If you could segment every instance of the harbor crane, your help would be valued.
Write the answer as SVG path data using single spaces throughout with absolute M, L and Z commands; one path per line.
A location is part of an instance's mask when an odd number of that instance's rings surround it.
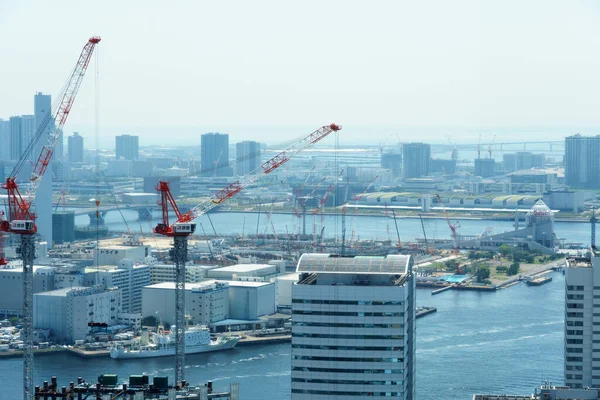
M 211 198 L 199 204 L 186 213 L 181 212 L 170 190 L 168 182 L 160 180 L 156 188 L 161 194 L 162 221 L 154 229 L 155 233 L 174 238 L 174 247 L 172 253 L 172 258 L 175 264 L 175 297 L 176 305 L 175 326 L 176 360 L 175 377 L 178 385 L 184 380 L 185 350 L 185 304 L 184 300 L 185 286 L 185 265 L 187 258 L 188 237 L 195 232 L 196 225 L 193 221 L 218 206 L 244 189 L 283 165 L 303 151 L 311 147 L 332 133 L 341 130 L 341 126 L 332 123 L 322 127 L 305 137 L 295 142 L 278 154 L 264 163 L 253 171 L 214 194 Z M 169 214 L 169 205 L 173 210 L 177 218 L 174 223 L 170 223 Z
M 21 242 L 19 250 L 23 265 L 23 326 L 21 334 L 24 343 L 23 358 L 23 379 L 24 400 L 32 400 L 34 392 L 33 371 L 33 266 L 35 255 L 35 236 L 37 229 L 35 222 L 36 216 L 32 208 L 36 193 L 49 164 L 60 135 L 67 120 L 96 45 L 100 42 L 101 37 L 93 36 L 86 43 L 59 97 L 59 101 L 40 123 L 34 136 L 27 146 L 13 170 L 2 186 L 8 193 L 8 219 L 0 220 L 0 232 L 8 232 L 21 235 Z M 29 185 L 25 194 L 21 195 L 16 181 L 22 168 L 29 160 L 29 156 L 38 142 L 47 131 L 48 126 L 52 126 L 47 136 L 47 143 L 42 149 L 32 170 L 29 180 Z M 51 121 L 55 121 L 53 125 L 49 125 Z

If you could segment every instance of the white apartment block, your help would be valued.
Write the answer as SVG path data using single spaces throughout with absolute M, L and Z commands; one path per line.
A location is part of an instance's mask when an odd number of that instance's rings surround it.
M 88 286 L 99 284 L 107 288 L 117 287 L 121 289 L 122 293 L 122 311 L 128 313 L 140 313 L 142 310 L 142 288 L 151 284 L 151 267 L 148 265 L 134 265 L 130 260 L 124 259 L 116 266 L 109 266 L 86 269 L 86 282 Z
M 0 297 L 0 315 L 22 315 L 23 309 L 23 271 L 21 266 L 15 266 L 11 265 L 5 268 L 0 268 L 0 293 L 3 293 Z M 54 285 L 55 267 L 34 266 L 33 283 L 33 292 L 37 293 L 52 290 L 54 289 Z
M 567 260 L 567 267 L 565 273 L 565 339 L 564 348 L 564 369 L 565 385 L 574 388 L 600 387 L 600 256 L 596 249 L 592 249 L 592 258 L 571 258 Z
M 34 294 L 33 309 L 33 319 L 34 327 L 40 329 L 50 329 L 52 337 L 59 341 L 72 342 L 76 340 L 84 340 L 89 331 L 88 322 L 95 322 L 106 323 L 110 326 L 117 324 L 120 307 L 121 292 L 117 289 L 106 290 L 100 287 L 73 287 Z
M 154 284 L 164 282 L 175 282 L 175 264 L 153 264 L 151 267 L 151 283 Z M 193 283 L 203 281 L 206 277 L 206 266 L 194 265 L 185 265 L 185 279 L 186 283 Z
M 411 256 L 391 255 L 384 257 L 345 257 L 326 254 L 304 254 L 296 265 L 299 278 L 292 288 L 292 334 L 291 387 L 293 400 L 319 399 L 328 400 L 386 397 L 414 400 L 415 396 L 415 280 L 412 273 L 412 260 Z

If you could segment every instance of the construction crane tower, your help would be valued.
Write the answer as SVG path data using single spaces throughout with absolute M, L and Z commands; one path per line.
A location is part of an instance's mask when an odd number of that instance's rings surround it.
M 32 209 L 32 205 L 38 188 L 49 164 L 60 135 L 67 119 L 96 45 L 101 41 L 100 37 L 95 36 L 90 38 L 84 47 L 72 72 L 60 95 L 60 100 L 40 124 L 35 134 L 18 161 L 10 175 L 2 186 L 8 193 L 8 219 L 0 220 L 0 231 L 13 233 L 21 235 L 21 243 L 18 249 L 23 265 L 23 326 L 21 335 L 24 343 L 23 360 L 23 380 L 24 399 L 29 400 L 33 398 L 33 300 L 33 264 L 35 256 L 35 236 L 37 229 L 35 222 L 36 216 Z M 16 180 L 22 168 L 29 160 L 29 156 L 38 142 L 44 135 L 51 120 L 55 122 L 47 137 L 47 143 L 42 149 L 33 168 L 26 193 L 22 196 L 19 190 Z
M 305 137 L 297 141 L 250 173 L 237 180 L 215 194 L 208 200 L 199 204 L 186 213 L 181 213 L 170 191 L 168 182 L 160 181 L 156 188 L 161 193 L 162 221 L 154 229 L 155 233 L 174 238 L 174 247 L 172 253 L 172 258 L 175 264 L 175 278 L 176 306 L 175 327 L 176 357 L 175 380 L 178 385 L 184 381 L 185 351 L 185 314 L 184 310 L 185 304 L 184 300 L 185 286 L 185 265 L 187 258 L 188 237 L 195 232 L 196 225 L 193 221 L 218 206 L 244 189 L 283 165 L 306 149 L 311 147 L 331 133 L 341 130 L 341 125 L 331 124 L 322 127 Z M 169 216 L 169 205 L 176 215 L 176 222 L 170 223 Z

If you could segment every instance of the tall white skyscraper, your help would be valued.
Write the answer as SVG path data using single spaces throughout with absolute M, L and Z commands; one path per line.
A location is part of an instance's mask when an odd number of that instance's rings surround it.
M 596 299 L 600 298 L 600 254 L 594 247 L 590 258 L 571 258 L 567 260 L 567 267 L 565 273 L 565 287 L 566 291 L 565 302 L 564 367 L 565 385 L 575 388 L 600 387 L 600 305 Z
M 9 119 L 9 137 L 10 144 L 9 157 L 13 160 L 19 160 L 23 154 L 23 153 L 34 136 L 36 128 L 35 119 L 35 115 L 25 115 L 21 116 L 14 116 Z M 33 154 L 32 152 L 29 159 L 33 159 Z
M 259 142 L 251 141 L 243 141 L 236 144 L 236 171 L 237 175 L 242 176 L 247 174 L 255 170 L 260 166 L 261 146 Z
M 115 148 L 116 158 L 119 159 L 121 158 L 127 160 L 139 160 L 139 137 L 132 135 L 121 135 L 115 137 L 115 142 L 116 146 Z
M 43 177 L 40 185 L 37 190 L 35 202 L 35 211 L 37 215 L 36 224 L 39 232 L 48 243 L 48 248 L 52 248 L 52 161 L 51 161 L 46 173 Z M 34 97 L 35 128 L 34 133 L 43 123 L 47 124 L 44 132 L 36 144 L 32 162 L 36 163 L 42 148 L 48 143 L 48 136 L 54 127 L 54 122 L 51 118 L 51 96 L 42 94 L 38 92 Z M 56 155 L 55 153 L 53 157 L 53 161 Z M 57 147 L 61 144 L 58 142 Z
M 293 400 L 318 399 L 337 399 L 383 397 L 414 400 L 415 396 L 415 281 L 412 271 L 412 260 L 411 256 L 391 255 L 384 257 L 345 257 L 326 254 L 304 254 L 298 262 L 297 271 L 300 275 L 298 282 L 292 286 L 292 337 L 291 384 Z

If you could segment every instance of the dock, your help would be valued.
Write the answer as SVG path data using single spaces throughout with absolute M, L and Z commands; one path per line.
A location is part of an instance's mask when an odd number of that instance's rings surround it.
M 437 308 L 435 307 L 429 307 L 426 306 L 422 307 L 417 307 L 416 313 L 416 317 L 417 319 L 425 316 L 426 315 L 431 314 L 437 312 Z
M 548 276 L 540 276 L 536 277 L 526 281 L 526 284 L 530 286 L 540 286 L 549 282 L 552 281 L 552 277 Z

